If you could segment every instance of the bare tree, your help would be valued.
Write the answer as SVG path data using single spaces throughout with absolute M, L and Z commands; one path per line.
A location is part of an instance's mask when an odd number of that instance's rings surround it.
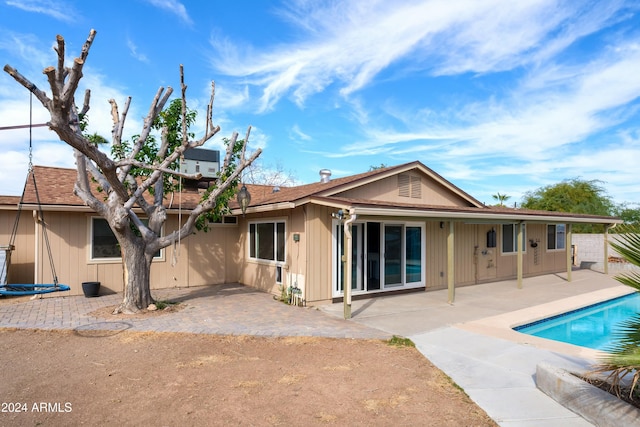
M 260 161 L 256 161 L 246 168 L 243 174 L 243 182 L 251 184 L 255 184 L 271 186 L 276 186 L 289 187 L 298 185 L 298 181 L 292 171 L 285 170 L 281 163 L 278 162 L 274 165 L 265 165 Z
M 163 205 L 164 187 L 167 177 L 181 176 L 186 179 L 200 179 L 200 175 L 183 174 L 171 167 L 186 151 L 202 145 L 220 131 L 220 127 L 212 124 L 212 110 L 215 88 L 213 83 L 207 111 L 205 133 L 200 139 L 190 141 L 187 128 L 186 88 L 182 66 L 180 68 L 182 110 L 181 114 L 182 140 L 176 147 L 171 147 L 168 129 L 164 127 L 155 159 L 146 162 L 139 154 L 155 139 L 150 136 L 153 126 L 173 92 L 172 88 L 159 88 L 152 102 L 139 135 L 126 147 L 122 134 L 131 99 L 127 98 L 121 114 L 115 100 L 110 100 L 113 125 L 111 141 L 117 156 L 110 156 L 99 149 L 81 130 L 82 119 L 89 109 L 90 91 L 85 91 L 83 107 L 79 110 L 75 102 L 75 95 L 89 51 L 96 34 L 96 30 L 91 30 L 78 58 L 74 60 L 70 68 L 65 66 L 65 43 L 62 36 L 57 35 L 57 66 L 46 67 L 43 72 L 47 77 L 51 92 L 50 96 L 8 64 L 3 69 L 34 95 L 50 113 L 49 127 L 66 143 L 74 148 L 77 170 L 74 192 L 93 210 L 107 220 L 121 248 L 124 268 L 124 294 L 122 302 L 114 312 L 132 313 L 148 307 L 153 301 L 150 291 L 150 268 L 154 254 L 178 240 L 188 237 L 204 216 L 226 204 L 235 191 L 241 172 L 261 154 L 260 148 L 247 158 L 245 154 L 251 127 L 243 140 L 238 140 L 238 134 L 234 132 L 228 143 L 225 157 L 216 183 L 207 190 L 197 206 L 189 212 L 185 222 L 169 233 L 161 236 L 161 229 L 167 218 L 167 212 Z M 137 179 L 137 172 L 144 171 L 145 180 Z M 92 180 L 96 181 L 100 192 L 91 185 Z

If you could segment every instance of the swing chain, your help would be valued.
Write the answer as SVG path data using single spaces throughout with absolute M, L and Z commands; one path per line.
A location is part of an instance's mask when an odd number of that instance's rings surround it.
M 32 135 L 32 100 L 33 94 L 34 93 L 30 92 L 30 96 L 29 115 L 30 115 L 29 122 L 30 126 L 29 127 L 29 155 L 28 174 L 32 173 L 33 169 L 33 158 Z

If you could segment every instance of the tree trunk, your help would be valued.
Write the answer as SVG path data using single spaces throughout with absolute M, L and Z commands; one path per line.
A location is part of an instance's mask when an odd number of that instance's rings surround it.
M 137 244 L 137 242 L 126 242 L 121 244 L 122 248 L 124 275 L 124 293 L 123 300 L 119 306 L 114 310 L 113 314 L 123 313 L 128 314 L 132 314 L 147 308 L 150 304 L 154 302 L 150 292 L 150 273 L 151 261 L 154 255 L 146 256 L 144 245 Z

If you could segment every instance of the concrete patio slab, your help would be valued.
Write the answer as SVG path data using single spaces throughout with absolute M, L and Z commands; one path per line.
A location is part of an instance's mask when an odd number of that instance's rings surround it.
M 572 271 L 572 282 L 566 282 L 566 274 L 540 276 L 524 279 L 522 289 L 518 288 L 515 280 L 457 288 L 454 304 L 447 304 L 447 290 L 420 293 L 353 301 L 351 321 L 412 339 L 420 351 L 433 363 L 447 374 L 480 406 L 500 425 L 505 427 L 588 426 L 593 425 L 579 415 L 566 408 L 537 388 L 535 378 L 537 365 L 543 362 L 569 370 L 582 371 L 592 366 L 600 353 L 590 349 L 529 336 L 512 330 L 513 326 L 527 323 L 630 293 L 630 288 L 623 286 L 612 277 L 590 270 Z M 336 318 L 343 315 L 343 303 L 320 308 Z

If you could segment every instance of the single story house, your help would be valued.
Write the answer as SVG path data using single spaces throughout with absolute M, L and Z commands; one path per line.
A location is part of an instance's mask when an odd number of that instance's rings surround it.
M 521 287 L 523 277 L 562 272 L 571 275 L 571 226 L 577 223 L 620 224 L 620 219 L 609 217 L 486 206 L 420 162 L 416 161 L 332 180 L 330 171 L 322 170 L 320 181 L 305 185 L 278 188 L 247 184 L 252 199 L 244 215 L 235 203 L 231 214 L 205 232 L 199 232 L 161 251 L 152 265 L 151 289 L 198 286 L 237 282 L 276 294 L 282 289 L 297 288 L 307 304 L 323 304 L 342 300 L 345 283 L 351 282 L 352 297 L 383 295 L 392 292 L 449 289 L 449 299 L 453 301 L 455 287 L 515 278 Z M 82 295 L 81 282 L 100 281 L 105 292 L 122 291 L 122 267 L 116 243 L 106 223 L 73 194 L 76 170 L 37 166 L 33 169 L 37 179 L 40 204 L 44 212 L 53 259 L 59 281 L 71 287 L 70 295 Z M 39 222 L 34 220 L 37 203 L 31 183 L 25 187 L 25 200 L 11 262 L 10 283 L 51 283 L 52 274 Z M 169 214 L 165 228 L 173 229 L 181 216 L 197 203 L 199 191 L 195 186 L 178 194 L 167 195 L 166 202 Z M 0 197 L 0 246 L 9 241 L 18 197 Z

